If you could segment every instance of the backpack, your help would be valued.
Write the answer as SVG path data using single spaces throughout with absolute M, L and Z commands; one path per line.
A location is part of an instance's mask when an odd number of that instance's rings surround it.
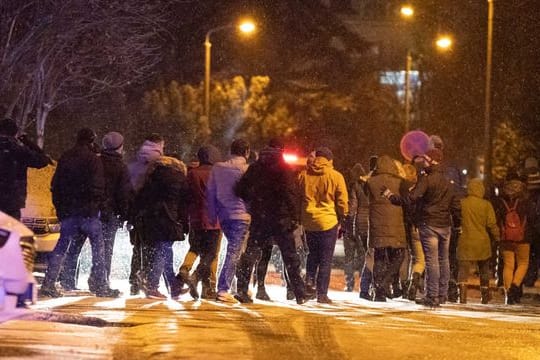
M 506 213 L 502 229 L 502 236 L 503 240 L 510 241 L 523 241 L 525 236 L 526 216 L 522 222 L 517 211 L 517 207 L 520 199 L 517 199 L 512 209 L 504 199 L 503 203 L 506 209 Z

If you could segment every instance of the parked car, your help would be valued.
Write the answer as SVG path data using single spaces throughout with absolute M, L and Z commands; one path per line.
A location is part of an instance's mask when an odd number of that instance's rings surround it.
M 35 280 L 32 274 L 35 248 L 34 245 L 34 237 L 32 231 L 20 222 L 4 213 L 0 211 L 0 314 L 5 315 L 11 312 L 17 307 L 17 303 L 23 304 L 36 302 Z
M 56 166 L 50 165 L 42 169 L 28 169 L 28 193 L 26 202 L 26 206 L 22 211 L 22 221 L 26 226 L 32 230 L 35 235 L 36 255 L 34 270 L 38 272 L 45 272 L 47 264 L 47 254 L 52 252 L 59 238 L 60 232 L 60 225 L 52 200 L 52 195 L 50 189 L 51 182 Z

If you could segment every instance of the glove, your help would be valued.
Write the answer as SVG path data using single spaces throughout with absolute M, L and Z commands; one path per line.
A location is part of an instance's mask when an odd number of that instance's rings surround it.
M 390 199 L 391 196 L 394 195 L 391 191 L 390 189 L 385 186 L 382 186 L 381 188 L 381 192 L 380 194 L 381 196 L 387 198 L 385 199 Z

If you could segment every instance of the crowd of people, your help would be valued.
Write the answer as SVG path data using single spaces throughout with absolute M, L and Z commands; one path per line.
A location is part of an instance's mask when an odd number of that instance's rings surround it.
M 87 238 L 92 248 L 92 265 L 88 283 L 89 291 L 99 297 L 119 297 L 120 291 L 109 286 L 115 234 L 120 227 L 129 227 L 133 251 L 129 281 L 131 295 L 143 294 L 152 299 L 177 299 L 188 292 L 192 298 L 247 303 L 253 302 L 250 286 L 253 276 L 257 285 L 256 299 L 271 300 L 265 288 L 265 278 L 273 246 L 278 246 L 283 260 L 288 299 L 301 304 L 312 299 L 324 304 L 333 303 L 328 295 L 335 245 L 340 235 L 344 238 L 346 291 L 354 291 L 356 269 L 360 271 L 360 298 L 372 301 L 385 301 L 389 298 L 402 297 L 432 308 L 450 301 L 467 303 L 467 284 L 472 270 L 479 270 L 482 303 L 489 303 L 493 258 L 500 258 L 496 270 L 508 304 L 520 303 L 523 285 L 533 286 L 538 277 L 540 230 L 540 176 L 536 159 L 528 159 L 523 174 L 510 174 L 496 197 L 486 196 L 482 179 L 471 179 L 465 187 L 448 173 L 443 157 L 443 144 L 438 137 L 433 137 L 429 150 L 404 164 L 386 155 L 371 157 L 367 173 L 360 163 L 353 167 L 347 180 L 333 165 L 334 155 L 328 147 L 319 147 L 310 153 L 305 167 L 298 168 L 286 163 L 284 156 L 285 145 L 281 139 L 273 139 L 256 154 L 243 139 L 233 140 L 227 160 L 213 145 L 204 145 L 197 151 L 197 161 L 186 166 L 178 157 L 165 155 L 165 141 L 159 134 L 148 134 L 133 160 L 127 165 L 123 158 L 124 137 L 118 132 L 106 133 L 98 147 L 96 133 L 87 127 L 78 131 L 75 145 L 59 158 L 51 185 L 52 197 L 61 226 L 60 238 L 48 261 L 48 267 L 38 295 L 45 297 L 61 297 L 64 291 L 76 289 L 78 257 Z M 26 138 L 16 136 L 19 130 L 13 120 L 0 121 L 0 210 L 18 219 L 26 196 L 26 169 L 43 167 L 53 162 L 42 150 Z M 179 269 L 173 267 L 173 242 L 189 240 L 189 250 Z M 219 273 L 218 260 L 222 241 L 226 241 L 226 247 Z M 169 294 L 165 295 L 158 289 L 162 276 Z

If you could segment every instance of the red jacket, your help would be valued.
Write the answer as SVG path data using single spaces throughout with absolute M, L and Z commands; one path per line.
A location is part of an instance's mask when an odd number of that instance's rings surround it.
M 208 181 L 212 167 L 212 165 L 205 165 L 207 164 L 191 169 L 188 173 L 188 184 L 190 193 L 189 214 L 190 228 L 193 230 L 213 230 L 220 229 L 219 223 L 211 223 L 208 214 L 208 208 L 206 192 Z

